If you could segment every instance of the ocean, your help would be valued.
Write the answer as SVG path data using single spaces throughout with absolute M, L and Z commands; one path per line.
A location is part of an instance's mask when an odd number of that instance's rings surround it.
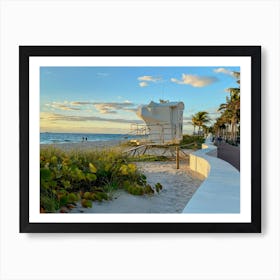
M 135 139 L 135 136 L 131 135 L 123 134 L 101 134 L 79 133 L 52 133 L 46 132 L 44 133 L 40 133 L 40 144 L 44 144 L 65 143 L 78 143 L 84 141 L 88 141 L 92 142 L 97 141 L 107 141 L 116 140 L 120 141 L 125 140 Z

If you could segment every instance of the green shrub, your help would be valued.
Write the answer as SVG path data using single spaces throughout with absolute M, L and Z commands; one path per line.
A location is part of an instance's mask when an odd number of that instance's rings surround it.
M 144 193 L 144 188 L 140 186 L 136 185 L 137 186 L 129 186 L 128 189 L 127 189 L 130 194 L 135 195 L 143 195 Z
M 56 212 L 59 208 L 59 204 L 57 200 L 53 197 L 45 195 L 41 195 L 40 200 L 40 206 L 42 210 L 43 208 L 43 212 L 50 213 Z
M 144 190 L 145 194 L 154 194 L 154 191 L 152 187 L 148 184 L 144 187 Z
M 69 204 L 70 203 L 74 203 L 78 201 L 78 198 L 76 194 L 74 193 L 69 193 L 67 199 Z
M 155 187 L 158 194 L 162 189 L 163 188 L 162 185 L 160 183 L 156 183 Z
M 88 199 L 92 198 L 91 197 L 91 193 L 90 192 L 86 192 L 83 194 L 83 198 Z
M 91 200 L 83 199 L 82 198 L 81 203 L 82 207 L 87 208 L 92 208 L 92 201 Z
M 183 135 L 183 138 L 180 143 L 180 146 L 185 146 L 185 148 L 192 149 L 201 149 L 202 145 L 205 141 L 204 137 L 203 136 L 191 135 Z
M 59 199 L 59 205 L 60 207 L 64 206 L 68 204 L 68 195 L 66 194 L 64 194 L 60 196 Z
M 59 149 L 51 147 L 41 149 L 40 157 L 40 177 L 41 205 L 44 211 L 49 212 L 55 212 L 58 208 L 66 205 L 70 203 L 74 203 L 82 199 L 89 200 L 96 200 L 100 201 L 109 199 L 108 193 L 120 189 L 128 190 L 131 185 L 134 190 L 130 189 L 132 194 L 139 195 L 146 193 L 152 193 L 150 189 L 144 187 L 147 185 L 146 176 L 139 171 L 134 163 L 130 161 L 128 157 L 120 152 L 119 150 L 113 149 L 86 151 L 69 151 L 65 152 Z

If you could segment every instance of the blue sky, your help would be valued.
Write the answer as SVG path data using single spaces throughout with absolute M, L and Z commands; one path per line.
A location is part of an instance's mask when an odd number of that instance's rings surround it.
M 228 94 L 226 88 L 238 86 L 232 74 L 233 71 L 240 71 L 240 67 L 199 67 L 194 67 L 40 67 L 40 104 L 41 132 L 71 132 L 94 133 L 127 133 L 130 128 L 130 124 L 134 122 L 141 122 L 135 112 L 138 106 L 142 104 L 147 104 L 151 101 L 157 102 L 161 99 L 172 101 L 181 101 L 185 103 L 184 120 L 184 133 L 192 133 L 192 127 L 190 123 L 191 116 L 199 111 L 208 111 L 213 122 L 218 115 L 217 109 L 221 103 L 224 103 Z

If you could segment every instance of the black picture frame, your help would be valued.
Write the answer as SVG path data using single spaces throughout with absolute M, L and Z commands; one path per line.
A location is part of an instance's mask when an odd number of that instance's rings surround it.
M 20 125 L 20 232 L 24 233 L 142 233 L 256 233 L 261 233 L 261 46 L 19 46 L 19 91 L 20 103 L 19 107 Z M 251 152 L 251 222 L 229 223 L 201 223 L 197 222 L 193 223 L 127 223 L 123 222 L 119 223 L 39 223 L 30 222 L 29 217 L 29 178 L 30 174 L 29 165 L 29 137 L 30 133 L 29 126 L 29 58 L 37 56 L 101 56 L 105 57 L 116 56 L 208 56 L 246 56 L 251 58 Z

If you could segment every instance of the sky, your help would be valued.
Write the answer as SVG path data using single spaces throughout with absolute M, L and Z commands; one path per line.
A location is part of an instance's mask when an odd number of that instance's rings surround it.
M 219 115 L 217 111 L 220 104 L 225 103 L 228 93 L 225 89 L 238 86 L 233 75 L 233 71 L 241 72 L 239 67 L 193 67 L 40 67 L 40 132 L 99 133 L 129 133 L 131 123 L 143 123 L 136 114 L 137 107 L 147 104 L 151 101 L 157 102 L 161 99 L 171 101 L 181 101 L 185 104 L 183 134 L 192 134 L 191 116 L 199 111 L 207 111 L 213 123 Z

